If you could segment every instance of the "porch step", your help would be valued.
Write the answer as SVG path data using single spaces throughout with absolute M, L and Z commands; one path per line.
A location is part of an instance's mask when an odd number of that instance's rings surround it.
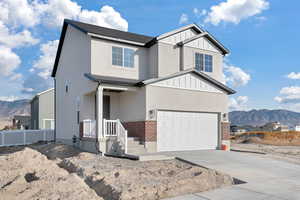
M 147 153 L 146 149 L 142 143 L 140 142 L 139 138 L 133 137 L 129 137 L 127 141 L 127 154 L 134 155 L 138 155 L 142 154 Z
M 128 137 L 127 139 L 128 143 L 130 141 L 140 141 L 140 138 L 138 137 Z

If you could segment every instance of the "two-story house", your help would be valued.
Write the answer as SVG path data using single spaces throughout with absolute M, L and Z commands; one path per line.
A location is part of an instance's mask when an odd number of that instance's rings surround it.
M 55 80 L 55 90 L 56 136 L 57 140 L 69 143 L 74 142 L 82 148 L 89 150 L 95 148 L 103 153 L 121 150 L 130 153 L 185 150 L 216 149 L 221 147 L 222 141 L 229 141 L 228 104 L 228 95 L 236 92 L 224 85 L 222 70 L 223 64 L 223 58 L 229 51 L 209 33 L 194 24 L 189 25 L 155 37 L 146 36 L 102 27 L 65 19 L 52 74 Z

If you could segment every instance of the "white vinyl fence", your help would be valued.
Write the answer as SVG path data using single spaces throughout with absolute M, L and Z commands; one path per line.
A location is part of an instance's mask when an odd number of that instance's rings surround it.
M 50 141 L 54 140 L 54 130 L 46 129 L 42 130 L 14 130 L 4 131 L 0 131 L 0 146 L 8 146 L 23 145 L 32 144 L 41 141 Z

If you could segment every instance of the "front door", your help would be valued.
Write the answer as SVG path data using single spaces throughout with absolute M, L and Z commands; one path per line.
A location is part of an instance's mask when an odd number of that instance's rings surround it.
M 110 119 L 110 96 L 104 95 L 103 98 L 103 118 L 106 119 Z

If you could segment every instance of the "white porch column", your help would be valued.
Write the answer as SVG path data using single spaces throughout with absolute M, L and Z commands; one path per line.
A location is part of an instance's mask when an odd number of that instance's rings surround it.
M 102 138 L 103 136 L 103 87 L 101 86 L 99 86 L 97 92 L 96 96 L 97 98 L 97 103 L 96 107 L 97 111 L 96 110 L 97 114 L 97 128 L 98 138 Z

